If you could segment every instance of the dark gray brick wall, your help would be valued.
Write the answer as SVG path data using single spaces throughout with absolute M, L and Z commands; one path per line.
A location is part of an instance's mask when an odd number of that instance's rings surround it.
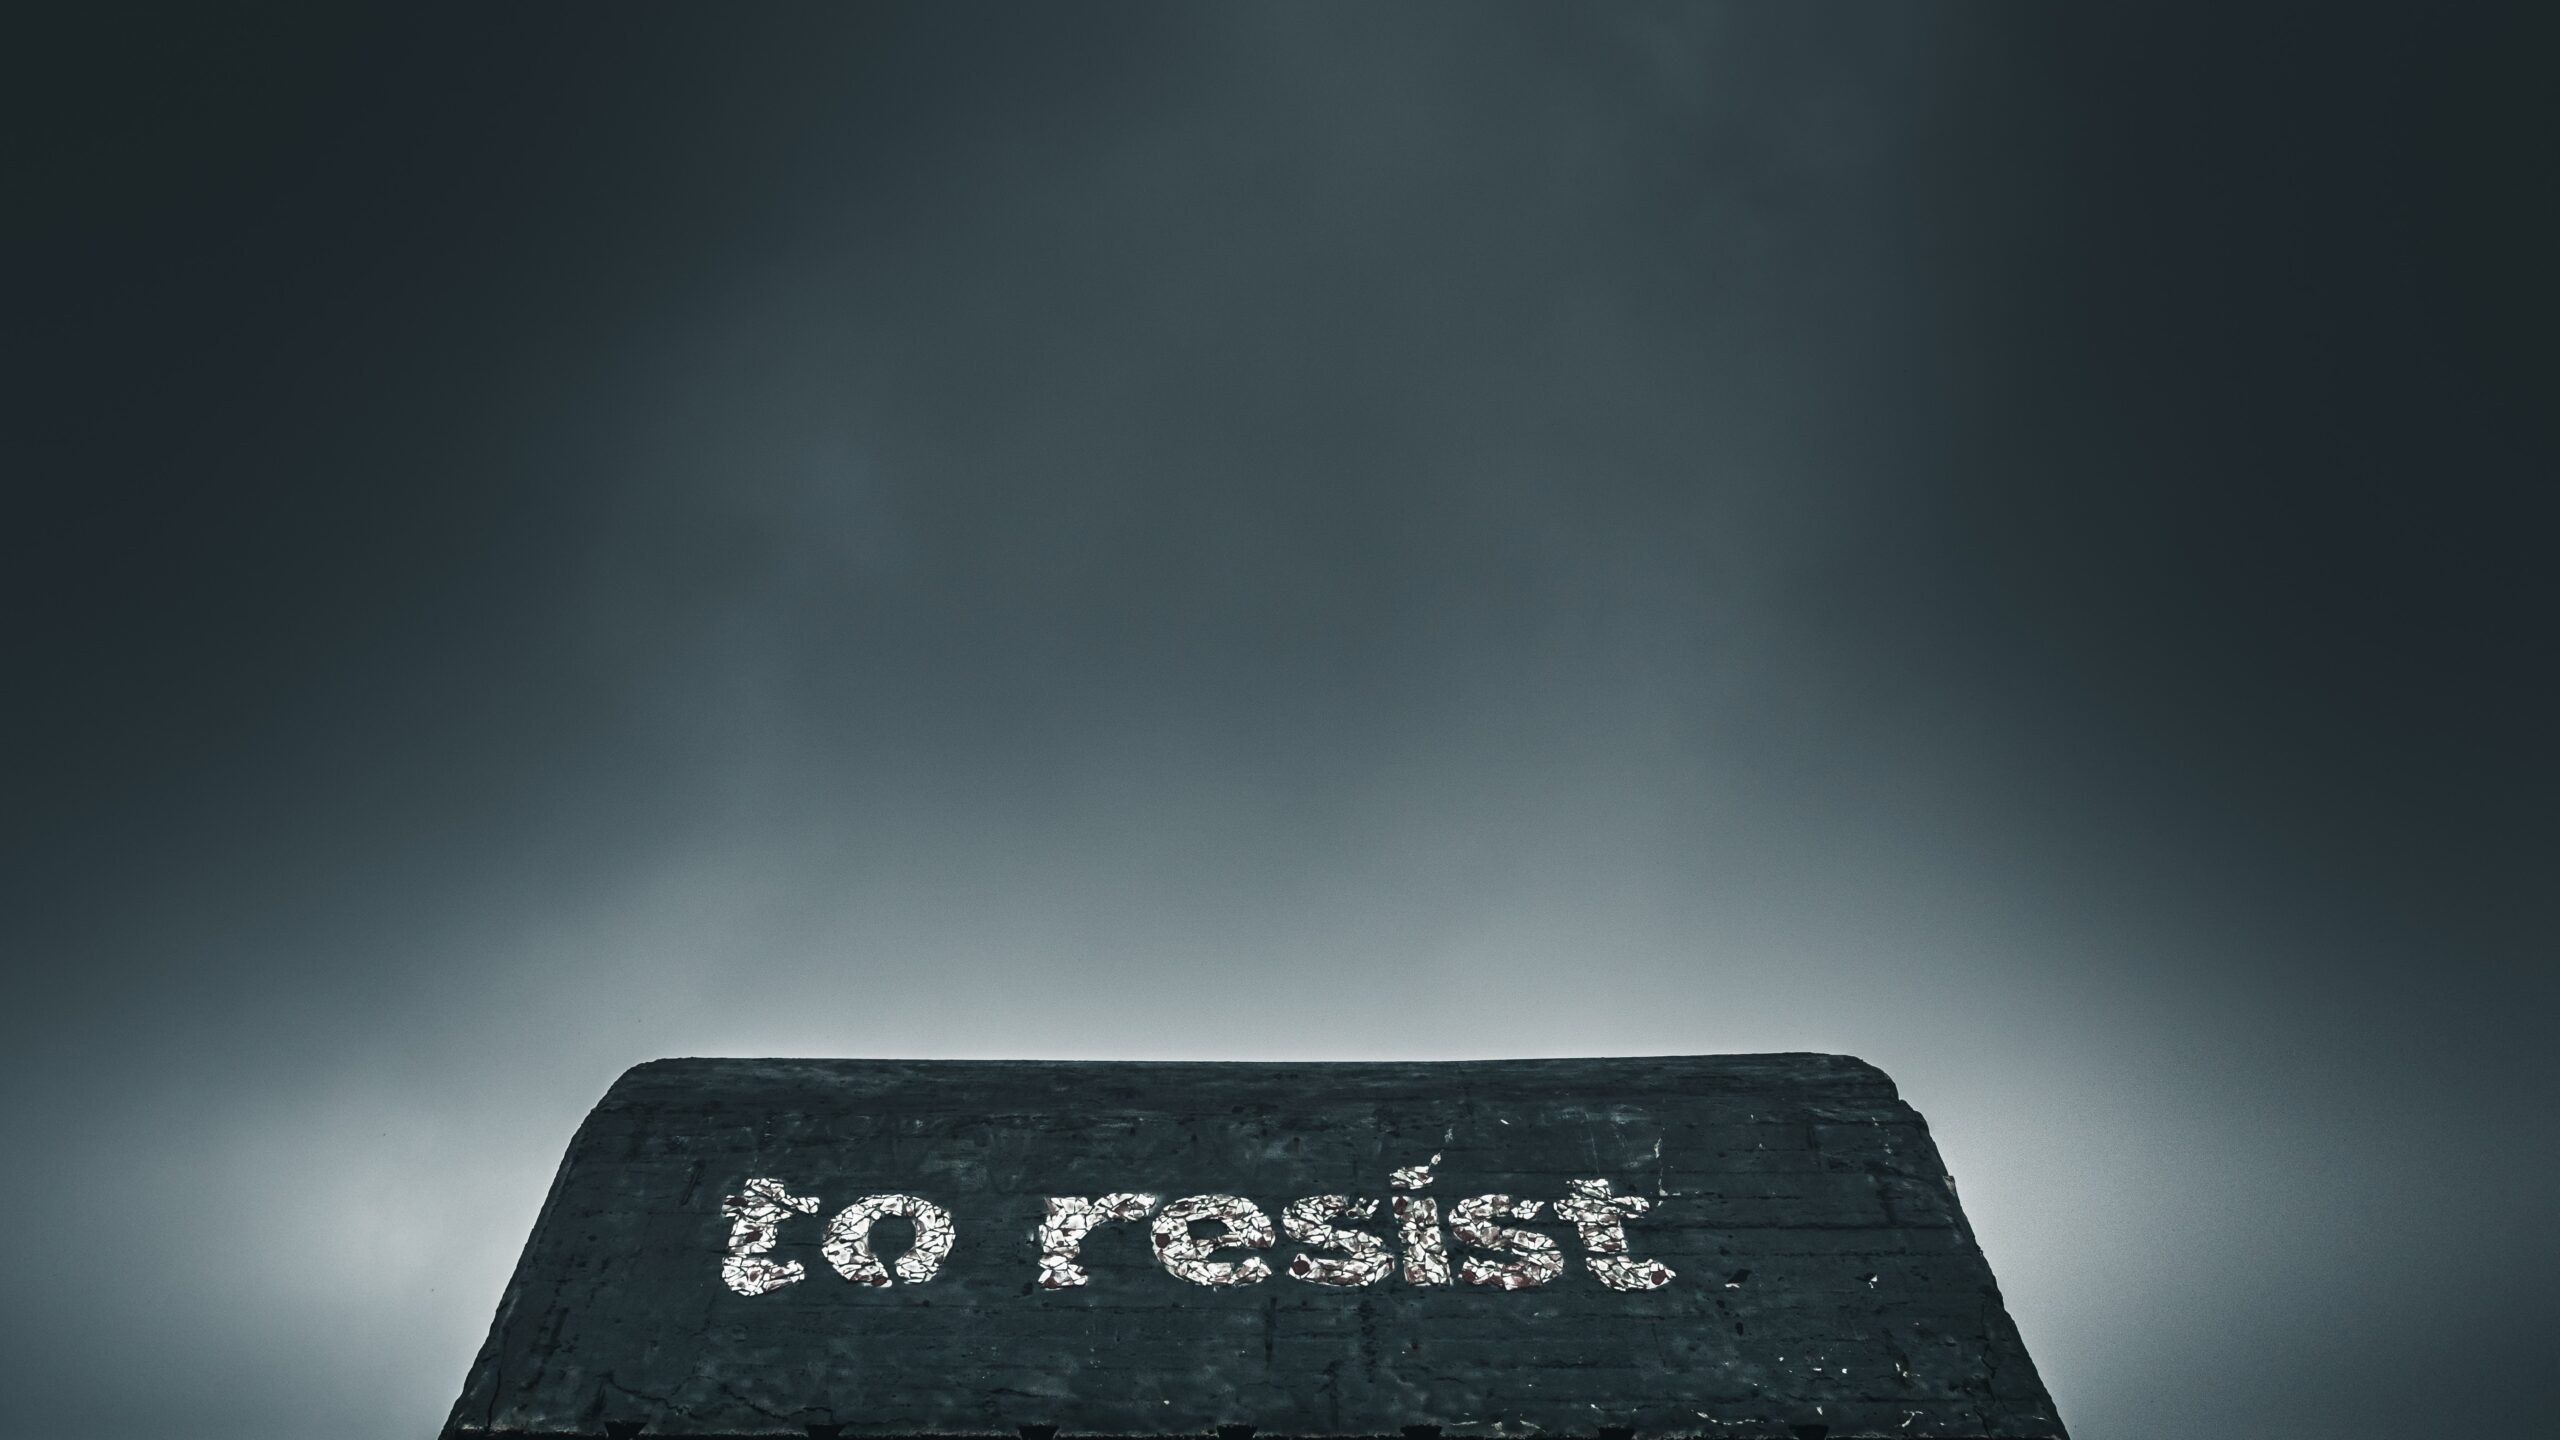
M 2003 1307 L 1925 1126 L 1879 1070 L 1846 1056 L 1798 1055 L 1460 1063 L 1271 1064 L 678 1060 L 638 1066 L 615 1085 L 575 1137 L 445 1435 L 805 1436 L 1015 1435 L 1028 1425 L 1074 1436 L 1199 1436 L 1242 1425 L 1268 1436 L 1394 1436 L 1415 1425 L 1471 1436 L 2063 1437 L 2064 1431 Z M 1619 1292 L 1594 1278 L 1573 1225 L 1536 1220 L 1569 1257 L 1564 1275 L 1538 1288 L 1316 1287 L 1287 1277 L 1225 1288 L 1186 1283 L 1157 1265 L 1146 1223 L 1106 1223 L 1082 1247 L 1089 1285 L 1049 1291 L 1034 1284 L 1045 1195 L 1238 1193 L 1272 1216 L 1305 1194 L 1390 1197 L 1389 1170 L 1443 1156 L 1428 1194 L 1442 1207 L 1486 1191 L 1553 1202 L 1573 1179 L 1602 1179 L 1656 1207 L 1628 1225 L 1629 1250 L 1678 1272 L 1659 1290 Z M 911 1192 L 950 1210 L 958 1240 L 933 1282 L 868 1288 L 841 1279 L 819 1250 L 829 1216 L 863 1194 Z M 751 1177 L 777 1177 L 821 1206 L 784 1224 L 773 1259 L 802 1261 L 806 1279 L 759 1295 L 736 1294 L 720 1277 L 732 1230 L 721 1204 Z M 905 1221 L 885 1221 L 876 1236 L 884 1259 L 905 1247 Z M 1284 1236 L 1265 1256 L 1279 1273 L 1302 1247 Z

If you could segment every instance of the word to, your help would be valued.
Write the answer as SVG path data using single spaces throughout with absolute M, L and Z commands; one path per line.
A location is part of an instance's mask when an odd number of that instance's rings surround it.
M 1499 1222 L 1536 1220 L 1549 1202 L 1488 1193 L 1459 1200 L 1450 1208 L 1445 1235 L 1437 1201 L 1427 1196 L 1433 1162 L 1394 1170 L 1389 1208 L 1396 1248 L 1384 1236 L 1337 1222 L 1370 1220 L 1380 1208 L 1378 1199 L 1323 1194 L 1292 1200 L 1282 1211 L 1278 1228 L 1310 1251 L 1297 1252 L 1284 1269 L 1291 1278 L 1310 1284 L 1352 1288 L 1381 1284 L 1400 1270 L 1404 1283 L 1419 1286 L 1473 1285 L 1513 1291 L 1543 1285 L 1563 1275 L 1567 1262 L 1550 1236 Z M 1203 1286 L 1252 1285 L 1270 1279 L 1274 1268 L 1258 1254 L 1219 1259 L 1219 1252 L 1270 1250 L 1277 1243 L 1272 1219 L 1249 1199 L 1231 1194 L 1194 1194 L 1164 1202 L 1154 1193 L 1123 1192 L 1092 1196 L 1048 1196 L 1038 1233 L 1037 1285 L 1052 1290 L 1086 1285 L 1091 1279 L 1077 1258 L 1087 1235 L 1105 1223 L 1150 1223 L 1156 1260 L 1175 1278 Z M 915 1195 L 883 1194 L 862 1197 L 829 1220 L 821 1254 L 848 1281 L 867 1286 L 929 1283 L 938 1275 L 957 1238 L 950 1211 Z M 722 1204 L 732 1226 L 720 1278 L 736 1293 L 753 1297 L 804 1279 L 802 1262 L 770 1259 L 786 1220 L 818 1211 L 819 1198 L 793 1194 L 783 1179 L 753 1178 Z M 1552 1207 L 1555 1217 L 1576 1227 L 1588 1271 L 1611 1290 L 1649 1291 L 1667 1284 L 1677 1273 L 1658 1261 L 1629 1256 L 1625 1223 L 1652 1208 L 1646 1197 L 1615 1195 L 1606 1179 L 1574 1179 Z M 885 1265 L 869 1245 L 875 1222 L 892 1215 L 911 1221 L 915 1238 L 907 1252 Z M 1461 1255 L 1453 1270 L 1447 1236 L 1482 1255 Z

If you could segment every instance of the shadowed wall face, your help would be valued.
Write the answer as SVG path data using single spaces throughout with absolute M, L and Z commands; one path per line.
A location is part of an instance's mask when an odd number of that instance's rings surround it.
M 671 1060 L 634 1067 L 580 1128 L 444 1430 L 447 1440 L 596 1433 L 619 1421 L 657 1434 L 803 1438 L 814 1425 L 856 1436 L 1204 1436 L 1241 1426 L 1270 1437 L 1639 1433 L 1659 1437 L 1767 1437 L 1822 1432 L 1928 1440 L 2056 1440 L 2064 1433 L 1978 1251 L 1925 1125 L 1879 1071 L 1851 1057 L 1796 1054 L 1603 1060 L 1314 1064 Z
M 0 546 L 11 624 L 0 1015 L 10 1422 L 53 1437 L 419 1435 L 449 1403 L 567 1134 L 630 1062 L 677 1053 L 1319 1058 L 1844 1050 L 1879 1062 L 1931 1119 L 2017 1320 L 2075 1434 L 2520 1432 L 2549 1409 L 2551 1101 L 2549 566 L 2529 495 L 2550 472 L 2549 93 L 2526 20 L 2420 18 L 1323 8 L 79 16 L 10 46 L 30 160 Z

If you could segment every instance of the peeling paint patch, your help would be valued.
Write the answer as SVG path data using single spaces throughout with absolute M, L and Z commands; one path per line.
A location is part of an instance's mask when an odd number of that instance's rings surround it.
M 1376 1235 L 1331 1224 L 1334 1219 L 1366 1220 L 1378 1211 L 1378 1200 L 1337 1195 L 1319 1195 L 1294 1200 L 1283 1211 L 1282 1227 L 1293 1240 L 1342 1252 L 1339 1258 L 1298 1253 L 1289 1264 L 1288 1274 L 1310 1283 L 1343 1287 L 1361 1287 L 1384 1281 L 1394 1270 L 1394 1261 L 1384 1240 Z
M 894 1263 L 897 1279 L 913 1284 L 931 1282 L 952 1247 L 956 1234 L 949 1212 L 934 1203 L 910 1195 L 888 1194 L 863 1197 L 838 1213 L 830 1223 L 822 1251 L 838 1273 L 857 1284 L 884 1286 L 891 1284 L 890 1267 L 885 1267 L 869 1247 L 869 1233 L 878 1219 L 892 1215 L 910 1218 L 915 1228 L 914 1245 Z
M 1570 1197 L 1555 1204 L 1556 1215 L 1577 1225 L 1585 1250 L 1587 1267 L 1609 1288 L 1624 1291 L 1654 1290 L 1668 1283 L 1676 1273 L 1656 1260 L 1629 1258 L 1624 1222 L 1650 1210 L 1653 1201 L 1641 1196 L 1613 1196 L 1610 1182 L 1605 1179 L 1567 1181 Z
M 1045 1198 L 1045 1218 L 1038 1232 L 1040 1251 L 1038 1285 L 1051 1290 L 1086 1285 L 1091 1277 L 1075 1260 L 1082 1242 L 1095 1226 L 1112 1220 L 1132 1222 L 1144 1219 L 1159 1199 L 1147 1193 L 1118 1192 L 1094 1198 L 1070 1196 Z
M 1270 1218 L 1249 1200 L 1236 1195 L 1208 1194 L 1182 1197 L 1166 1205 L 1153 1220 L 1154 1243 L 1160 1263 L 1170 1274 L 1196 1284 L 1216 1286 L 1258 1283 L 1270 1276 L 1270 1266 L 1257 1255 L 1233 1262 L 1209 1259 L 1218 1249 L 1240 1246 L 1253 1249 L 1269 1249 L 1276 1241 Z M 1196 1237 L 1190 1228 L 1194 1222 L 1216 1222 L 1224 1227 L 1224 1234 Z
M 1468 1284 L 1514 1291 L 1544 1284 L 1561 1275 L 1565 1263 L 1553 1239 L 1541 1233 L 1494 1223 L 1501 1218 L 1534 1220 L 1544 1206 L 1538 1200 L 1517 1200 L 1503 1193 L 1473 1196 L 1457 1203 L 1451 1213 L 1451 1230 L 1459 1241 L 1478 1250 L 1517 1255 L 1516 1259 L 1495 1261 L 1466 1256 L 1459 1271 Z
M 802 1280 L 806 1269 L 799 1261 L 780 1262 L 763 1258 L 777 1244 L 779 1225 L 795 1213 L 814 1213 L 820 1204 L 818 1197 L 791 1196 L 784 1181 L 771 1178 L 752 1178 L 744 1182 L 742 1193 L 724 1199 L 721 1212 L 732 1220 L 728 1250 L 720 1266 L 723 1282 L 737 1294 L 753 1296 Z

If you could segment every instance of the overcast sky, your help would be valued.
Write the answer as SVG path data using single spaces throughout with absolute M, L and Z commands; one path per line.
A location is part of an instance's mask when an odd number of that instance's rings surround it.
M 1883 1065 L 1932 1123 L 2028 1345 L 2079 1440 L 2528 1434 L 2554 1412 L 2555 978 L 2553 428 L 2553 35 L 2493 11 L 2141 7 L 2100 18 L 2075 7 L 479 8 L 101 14 L 20 29 L 8 46 L 14 155 L 0 827 L 7 1435 L 416 1440 L 440 1425 L 571 1130 L 624 1066 L 666 1055 L 1343 1058 L 1844 1050 Z

